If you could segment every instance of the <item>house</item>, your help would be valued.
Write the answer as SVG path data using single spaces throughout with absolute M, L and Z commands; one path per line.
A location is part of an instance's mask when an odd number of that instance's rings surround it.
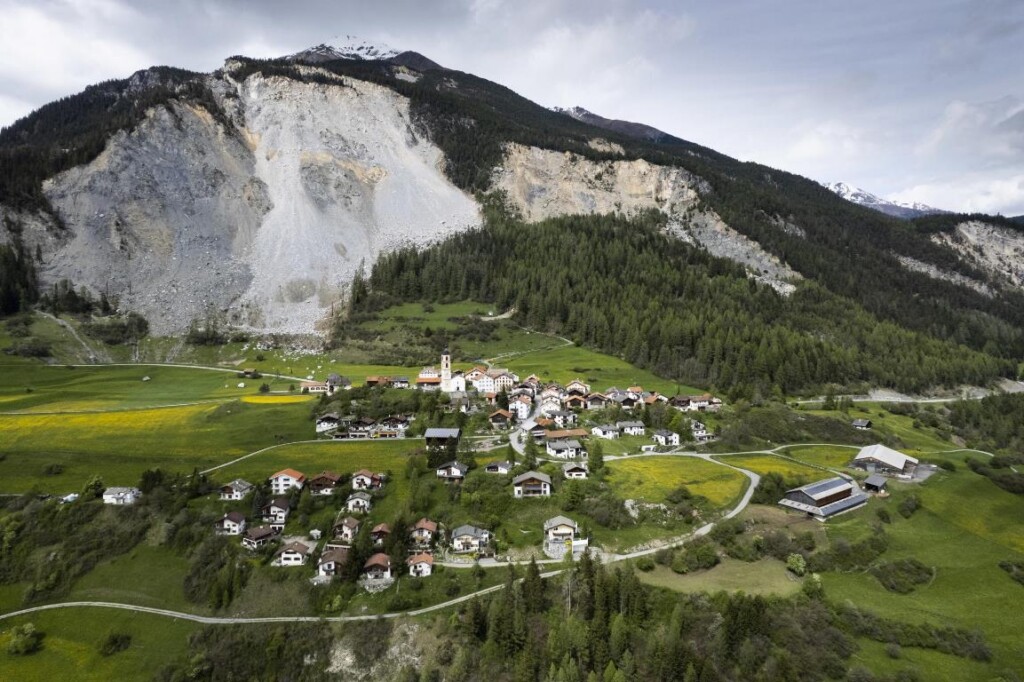
M 856 419 L 851 422 L 853 427 L 859 430 L 870 430 L 873 425 L 872 421 L 868 419 Z
M 236 511 L 225 514 L 215 525 L 215 533 L 223 535 L 240 535 L 245 532 L 247 523 L 243 513 Z
M 560 515 L 545 521 L 544 526 L 545 539 L 549 542 L 557 542 L 562 543 L 573 540 L 576 536 L 579 530 L 578 524 L 570 518 Z
M 482 377 L 486 376 L 486 367 L 476 366 L 464 374 L 464 377 L 467 382 L 475 386 L 475 382 L 479 381 Z
M 590 385 L 585 383 L 579 379 L 575 379 L 567 384 L 565 388 L 566 392 L 570 394 L 574 394 L 582 397 L 590 394 Z
M 400 415 L 389 415 L 378 422 L 382 428 L 403 431 L 409 428 L 411 420 L 408 416 Z
M 617 439 L 619 436 L 619 430 L 615 425 L 607 424 L 603 424 L 593 427 L 591 430 L 592 435 L 607 439 Z
M 340 375 L 336 373 L 332 373 L 328 375 L 326 383 L 328 384 L 329 392 L 333 394 L 336 390 L 351 390 L 352 384 L 349 378 Z
M 552 488 L 550 477 L 546 474 L 534 471 L 528 471 L 516 477 L 512 480 L 514 498 L 541 497 L 550 497 Z
M 236 479 L 220 488 L 220 499 L 226 501 L 234 501 L 241 500 L 252 491 L 254 485 L 242 479 Z
M 375 526 L 370 532 L 370 536 L 374 546 L 377 547 L 382 547 L 391 533 L 390 525 L 386 523 L 382 523 Z
M 296 541 L 286 545 L 280 550 L 275 558 L 276 565 L 287 567 L 304 565 L 315 547 Z
M 345 507 L 349 512 L 360 513 L 367 513 L 371 510 L 372 504 L 372 499 L 370 495 L 364 491 L 358 491 L 353 493 L 347 498 Z
M 472 386 L 476 389 L 478 393 L 485 394 L 489 394 L 497 392 L 494 378 L 485 374 L 484 375 L 471 382 Z
M 489 377 L 493 378 L 494 384 L 494 391 L 498 392 L 509 391 L 518 383 L 518 376 L 506 369 L 493 368 L 487 372 Z
M 361 524 L 358 520 L 350 516 L 346 516 L 335 523 L 332 529 L 334 538 L 349 543 L 353 542 L 359 530 Z
M 538 423 L 528 429 L 528 433 L 534 440 L 538 442 L 542 441 L 545 437 L 547 433 L 546 428 Z
M 409 389 L 411 384 L 408 376 L 397 376 L 392 378 L 391 383 L 391 387 L 395 389 Z
M 337 413 L 327 413 L 317 418 L 315 426 L 315 431 L 317 434 L 324 433 L 335 430 L 339 427 L 341 419 Z
M 586 396 L 586 409 L 593 410 L 602 409 L 607 406 L 608 400 L 606 396 L 600 393 L 592 393 Z
M 416 388 L 425 391 L 436 391 L 440 390 L 441 384 L 441 380 L 440 376 L 424 376 L 421 374 L 416 380 Z
M 346 547 L 331 546 L 322 553 L 318 562 L 318 575 L 323 576 L 332 576 L 338 574 L 344 565 L 348 562 L 350 549 Z
M 554 430 L 548 431 L 544 434 L 544 438 L 549 441 L 588 438 L 591 434 L 585 429 L 563 429 L 561 430 Z
M 283 530 L 288 516 L 290 512 L 290 503 L 288 497 L 276 497 L 272 501 L 261 508 L 261 515 L 264 522 L 270 524 L 271 528 L 277 531 Z
M 264 547 L 276 536 L 276 532 L 272 528 L 265 526 L 258 527 L 249 529 L 244 532 L 242 540 L 242 545 L 246 548 L 253 551 Z
M 533 401 L 528 395 L 518 395 L 515 399 L 510 401 L 509 411 L 513 413 L 518 421 L 523 421 L 529 418 L 533 408 Z
M 272 494 L 277 495 L 283 495 L 293 488 L 302 489 L 305 484 L 306 478 L 301 472 L 289 468 L 278 472 L 272 475 L 269 479 Z
M 789 490 L 778 504 L 787 508 L 802 512 L 820 521 L 865 505 L 868 499 L 853 482 L 841 477 L 834 477 Z
M 622 434 L 633 436 L 641 436 L 645 435 L 646 431 L 644 424 L 638 421 L 618 421 L 616 426 Z
M 555 423 L 560 428 L 564 428 L 575 425 L 577 421 L 577 415 L 573 412 L 562 410 L 555 410 L 548 415 Z
M 410 539 L 414 544 L 422 546 L 429 545 L 437 534 L 438 528 L 437 523 L 424 517 L 417 521 L 410 530 Z
M 498 462 L 492 462 L 487 464 L 484 469 L 485 473 L 507 475 L 513 467 L 512 463 L 508 461 L 500 461 Z
M 714 440 L 715 436 L 707 428 L 705 424 L 694 419 L 691 423 L 691 431 L 694 440 L 699 443 L 705 443 Z
M 627 393 L 618 393 L 609 397 L 609 403 L 614 405 L 626 411 L 632 411 L 637 405 L 638 400 Z
M 568 462 L 563 465 L 563 474 L 566 479 L 588 479 L 588 469 L 587 465 L 582 463 Z
M 562 401 L 565 408 L 572 410 L 579 410 L 586 409 L 586 400 L 583 396 L 577 395 L 569 395 Z
M 104 490 L 102 498 L 104 504 L 122 506 L 135 504 L 142 495 L 141 491 L 137 488 L 131 487 L 111 487 Z
M 863 483 L 864 490 L 868 492 L 878 493 L 882 493 L 886 491 L 887 479 L 879 474 L 875 473 L 868 476 Z
M 488 418 L 492 428 L 501 429 L 507 429 L 513 421 L 513 415 L 509 410 L 500 409 L 491 413 Z
M 583 453 L 583 449 L 579 442 L 574 440 L 565 440 L 549 441 L 546 445 L 546 453 L 550 456 L 557 457 L 563 459 L 570 459 L 580 457 Z
M 452 550 L 457 553 L 472 552 L 480 551 L 489 545 L 490 537 L 490 532 L 470 525 L 463 525 L 456 528 L 452 531 Z
M 327 394 L 331 392 L 329 385 L 325 382 L 308 380 L 300 382 L 300 389 L 302 393 L 315 394 Z
M 389 556 L 383 553 L 376 553 L 369 558 L 364 564 L 362 573 L 367 580 L 388 580 L 392 578 L 391 563 Z
M 655 431 L 652 437 L 660 446 L 678 446 L 680 443 L 680 437 L 678 433 L 663 429 L 660 429 Z
M 861 449 L 853 460 L 852 466 L 862 469 L 871 473 L 879 473 L 909 478 L 915 471 L 919 461 L 915 458 L 906 455 L 880 444 L 876 444 Z
M 385 387 L 389 386 L 391 382 L 391 378 L 387 376 L 380 376 L 374 375 L 365 377 L 365 386 L 370 387 Z
M 329 495 L 333 493 L 341 478 L 339 474 L 328 471 L 324 471 L 309 479 L 309 490 L 312 495 Z
M 553 413 L 562 411 L 562 405 L 560 396 L 552 396 L 542 396 L 540 402 L 540 411 L 548 417 Z
M 406 561 L 409 568 L 409 575 L 416 577 L 426 577 L 431 575 L 434 561 L 430 554 L 422 553 L 409 557 Z
M 353 490 L 373 490 L 381 488 L 383 484 L 383 478 L 382 474 L 377 474 L 364 469 L 354 473 L 351 481 Z
M 435 427 L 426 429 L 424 436 L 427 447 L 436 448 L 441 448 L 448 447 L 450 443 L 458 443 L 461 436 L 461 431 L 457 428 L 439 428 Z
M 461 483 L 468 472 L 468 466 L 456 461 L 450 461 L 439 466 L 436 471 L 437 477 L 448 483 Z

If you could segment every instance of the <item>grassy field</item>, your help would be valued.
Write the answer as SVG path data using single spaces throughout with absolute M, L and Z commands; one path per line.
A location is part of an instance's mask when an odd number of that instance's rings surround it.
M 71 591 L 62 601 L 105 601 L 132 604 L 190 612 L 206 612 L 183 597 L 183 581 L 188 569 L 188 560 L 163 547 L 141 544 L 129 552 L 99 565 L 76 582 Z
M 163 665 L 186 654 L 188 637 L 199 625 L 158 616 L 111 609 L 82 607 L 38 613 L 23 617 L 0 621 L 0 679 L 21 682 L 51 682 L 55 680 L 94 680 L 98 682 L 150 679 Z M 30 621 L 46 635 L 42 649 L 33 655 L 22 657 L 9 656 L 5 651 L 10 628 Z M 113 631 L 132 635 L 132 645 L 124 651 L 105 658 L 97 651 L 100 645 Z
M 797 479 L 802 478 L 809 480 L 822 476 L 823 472 L 819 469 L 801 464 L 784 458 L 767 455 L 718 455 L 713 458 L 727 464 L 752 471 L 761 475 L 769 473 L 778 473 L 787 478 Z
M 888 436 L 896 438 L 903 442 L 902 449 L 915 457 L 918 453 L 948 449 L 953 446 L 934 429 L 923 426 L 915 429 L 912 417 L 892 413 L 885 409 L 882 403 L 868 403 L 859 403 L 845 415 L 836 411 L 806 410 L 810 414 L 835 418 L 847 418 L 852 419 L 863 418 L 870 419 L 873 424 L 870 433 L 875 434 L 880 442 Z
M 1024 499 L 999 489 L 973 472 L 962 470 L 953 474 L 939 473 L 922 486 L 894 485 L 891 500 L 872 499 L 869 510 L 834 519 L 828 523 L 829 537 L 852 537 L 863 533 L 872 516 L 871 508 L 887 506 L 895 522 L 885 527 L 891 542 L 883 560 L 914 557 L 935 570 L 935 580 L 904 596 L 886 591 L 876 579 L 865 573 L 842 574 L 828 573 L 822 575 L 828 598 L 841 602 L 848 601 L 886 616 L 909 622 L 927 622 L 983 631 L 995 654 L 992 665 L 969 664 L 940 655 L 913 655 L 921 667 L 922 679 L 988 680 L 1003 669 L 1024 670 L 1024 651 L 1020 646 L 1020 632 L 1024 630 L 1024 612 L 1017 606 L 1023 598 L 1020 587 L 997 566 L 1001 560 L 1024 560 L 1024 536 L 1020 531 L 1020 520 L 1024 518 Z M 899 500 L 910 490 L 919 493 L 924 507 L 907 521 L 894 512 Z
M 641 457 L 611 461 L 606 464 L 608 481 L 617 494 L 624 499 L 638 499 L 653 503 L 662 503 L 670 492 L 684 485 L 694 494 L 705 497 L 713 507 L 725 507 L 737 499 L 745 490 L 747 483 L 746 477 L 734 470 L 693 457 L 660 457 Z
M 846 467 L 853 459 L 859 451 L 859 447 L 822 446 L 795 446 L 782 448 L 779 452 L 799 461 L 819 466 L 838 469 Z
M 745 562 L 729 558 L 723 558 L 720 564 L 709 570 L 695 572 L 687 574 L 677 574 L 667 566 L 657 565 L 651 572 L 635 571 L 642 583 L 682 592 L 695 592 L 742 591 L 748 594 L 790 596 L 800 591 L 801 581 L 795 578 L 787 571 L 783 562 L 768 558 L 753 562 Z

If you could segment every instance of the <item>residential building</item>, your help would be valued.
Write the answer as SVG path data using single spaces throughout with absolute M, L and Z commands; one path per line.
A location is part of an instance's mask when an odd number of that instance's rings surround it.
M 314 547 L 298 541 L 285 545 L 278 553 L 275 559 L 275 563 L 280 566 L 285 567 L 300 566 L 305 564 Z
M 410 530 L 410 538 L 413 543 L 419 546 L 426 546 L 430 544 L 438 533 L 438 524 L 434 521 L 428 519 L 425 517 L 417 521 Z
M 305 475 L 293 469 L 288 468 L 273 474 L 269 479 L 272 494 L 277 495 L 282 495 L 286 494 L 292 489 L 303 489 L 306 479 Z
M 332 530 L 334 538 L 347 543 L 353 542 L 360 528 L 360 521 L 351 516 L 347 516 L 335 522 Z
M 406 561 L 409 568 L 409 575 L 416 577 L 426 577 L 431 575 L 434 561 L 433 556 L 425 553 L 421 553 L 409 557 Z
M 514 498 L 543 497 L 550 497 L 552 489 L 550 477 L 546 474 L 534 471 L 528 471 L 512 479 L 513 491 Z
M 393 577 L 392 572 L 390 559 L 387 554 L 381 553 L 376 553 L 369 558 L 364 564 L 362 573 L 365 578 L 369 580 L 389 580 Z
M 641 436 L 645 435 L 646 431 L 645 425 L 639 421 L 620 421 L 616 423 L 616 426 L 623 435 L 637 436 Z
M 371 528 L 370 535 L 374 547 L 382 547 L 385 543 L 392 532 L 388 523 L 381 523 Z
M 319 434 L 337 430 L 340 424 L 340 416 L 336 413 L 327 413 L 317 418 L 315 425 L 315 432 Z
M 546 452 L 549 456 L 556 457 L 563 459 L 570 459 L 580 457 L 584 452 L 583 448 L 577 440 L 563 440 L 549 441 L 546 445 Z
M 619 431 L 617 426 L 609 424 L 596 425 L 591 429 L 591 433 L 595 436 L 606 439 L 617 439 L 619 436 Z
M 363 469 L 354 473 L 351 480 L 352 490 L 375 490 L 381 488 L 383 484 L 383 475 Z
M 245 532 L 247 524 L 245 516 L 241 512 L 233 511 L 226 514 L 219 520 L 215 523 L 215 533 L 223 535 L 240 535 Z
M 323 576 L 330 576 L 337 575 L 348 561 L 350 549 L 346 547 L 332 546 L 325 548 L 318 562 L 318 575 Z
M 577 416 L 574 412 L 559 409 L 549 413 L 548 415 L 559 428 L 565 428 L 573 426 L 577 423 Z
M 507 475 L 513 467 L 512 463 L 508 461 L 499 461 L 497 462 L 492 462 L 487 464 L 484 468 L 485 473 Z
M 437 477 L 443 480 L 447 483 L 461 483 L 468 472 L 468 468 L 466 465 L 456 461 L 450 461 L 439 466 L 436 471 Z
M 457 444 L 461 435 L 460 429 L 456 428 L 443 428 L 434 427 L 426 429 L 424 436 L 427 447 L 436 448 L 442 448 L 447 447 L 453 442 Z
M 653 438 L 660 446 L 678 446 L 680 443 L 680 437 L 678 433 L 663 429 L 654 431 Z
M 258 526 L 260 527 L 250 528 L 244 532 L 242 540 L 242 545 L 246 548 L 253 551 L 263 548 L 270 543 L 277 534 L 272 528 L 265 526 Z
M 308 484 L 311 495 L 332 495 L 341 478 L 339 474 L 329 471 L 323 471 L 318 474 L 310 478 Z
M 463 525 L 456 528 L 452 531 L 452 550 L 457 553 L 476 552 L 483 550 L 489 545 L 490 539 L 490 532 L 470 525 Z
M 138 488 L 132 487 L 109 487 L 104 490 L 102 497 L 103 503 L 112 505 L 121 506 L 133 505 L 141 498 L 142 494 Z
M 501 429 L 507 429 L 513 423 L 513 414 L 508 410 L 500 409 L 491 413 L 488 418 L 492 428 Z
M 277 531 L 283 530 L 290 512 L 290 503 L 288 498 L 283 496 L 275 498 L 261 508 L 261 515 L 264 522 L 270 524 L 271 528 Z
M 372 507 L 372 499 L 370 495 L 364 491 L 358 491 L 350 494 L 346 501 L 346 508 L 349 512 L 360 513 L 368 513 Z
M 588 467 L 585 463 L 568 462 L 563 465 L 563 476 L 567 479 L 588 479 Z
M 220 499 L 226 501 L 235 501 L 244 499 L 254 488 L 254 485 L 242 479 L 236 479 L 220 488 Z

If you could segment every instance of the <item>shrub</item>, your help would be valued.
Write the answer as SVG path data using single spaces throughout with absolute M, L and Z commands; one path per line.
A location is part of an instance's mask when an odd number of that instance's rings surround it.
M 35 338 L 28 338 L 14 344 L 11 348 L 5 351 L 23 357 L 52 357 L 52 348 L 50 344 L 42 340 Z
M 957 468 L 954 462 L 947 460 L 940 460 L 935 464 L 940 468 L 946 471 L 955 472 Z
M 7 648 L 8 653 L 14 655 L 28 655 L 34 653 L 40 649 L 42 645 L 42 641 L 45 635 L 36 629 L 33 623 L 28 623 L 12 628 L 9 642 Z
M 1024 585 L 1024 561 L 1017 561 L 1015 562 L 1006 560 L 999 563 L 999 567 L 1009 574 L 1012 579 L 1023 585 Z
M 263 394 L 269 393 L 270 392 L 270 388 L 269 384 L 265 383 L 262 383 L 259 388 L 259 392 Z
M 788 556 L 786 562 L 787 571 L 788 570 L 798 576 L 802 577 L 806 572 L 807 566 L 805 558 L 801 554 L 793 553 Z
M 636 563 L 636 567 L 641 571 L 646 572 L 652 571 L 655 567 L 655 562 L 653 558 L 649 556 L 644 556 L 637 559 Z
M 64 470 L 64 466 L 60 464 L 54 463 L 46 466 L 43 471 L 43 475 L 52 476 L 60 475 Z
M 900 645 L 896 643 L 888 643 L 885 648 L 886 654 L 892 659 L 899 659 L 902 653 Z
M 912 494 L 903 499 L 898 506 L 898 512 L 905 518 L 910 518 L 921 506 L 920 498 L 916 494 Z
M 903 594 L 913 591 L 916 585 L 923 584 L 929 581 L 933 575 L 933 570 L 916 559 L 910 558 L 881 564 L 872 568 L 871 572 L 887 590 Z
M 109 634 L 105 640 L 99 645 L 99 653 L 104 656 L 110 656 L 125 650 L 130 647 L 132 640 L 132 636 L 127 633 L 121 633 L 115 632 Z
M 887 509 L 881 508 L 876 509 L 876 515 L 882 522 L 887 524 L 891 523 L 891 516 Z

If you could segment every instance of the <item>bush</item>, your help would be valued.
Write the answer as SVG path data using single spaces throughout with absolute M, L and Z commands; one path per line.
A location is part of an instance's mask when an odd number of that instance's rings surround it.
M 12 628 L 9 642 L 7 648 L 8 653 L 14 655 L 28 655 L 34 653 L 40 649 L 42 645 L 42 641 L 45 635 L 36 629 L 33 623 L 28 623 Z
M 1010 575 L 1011 578 L 1024 586 L 1024 561 L 1017 561 L 1015 562 L 1006 560 L 999 563 L 999 567 Z
M 892 659 L 897 659 L 901 658 L 902 653 L 900 645 L 896 643 L 888 643 L 885 648 L 886 654 Z
M 35 338 L 28 338 L 16 343 L 9 349 L 6 352 L 24 357 L 52 357 L 52 348 L 50 344 L 42 340 Z
M 786 562 L 787 571 L 788 570 L 799 577 L 805 575 L 807 568 L 806 560 L 801 554 L 793 553 L 788 556 Z
M 903 499 L 898 506 L 898 512 L 905 518 L 910 518 L 921 506 L 920 498 L 916 495 L 912 494 Z
M 957 468 L 954 462 L 947 460 L 941 460 L 935 463 L 938 467 L 946 471 L 955 472 Z
M 655 567 L 655 561 L 649 556 L 644 556 L 637 559 L 636 564 L 637 569 L 644 572 L 648 572 L 652 571 Z
M 707 570 L 718 564 L 720 560 L 714 544 L 708 538 L 699 538 L 686 545 L 673 559 L 670 567 L 674 572 L 683 574 L 698 570 Z
M 52 476 L 60 475 L 64 470 L 64 466 L 60 464 L 54 463 L 46 466 L 43 471 L 43 475 Z
M 876 509 L 876 515 L 881 522 L 888 524 L 890 524 L 892 519 L 890 514 L 887 509 L 881 508 Z
M 132 635 L 125 633 L 119 633 L 115 632 L 109 634 L 105 640 L 99 646 L 99 653 L 103 656 L 110 656 L 125 650 L 130 647 L 132 640 Z
M 933 575 L 933 570 L 914 558 L 897 560 L 892 562 L 884 563 L 872 568 L 871 572 L 887 590 L 902 594 L 906 594 L 913 591 L 916 585 L 923 584 L 929 581 Z

